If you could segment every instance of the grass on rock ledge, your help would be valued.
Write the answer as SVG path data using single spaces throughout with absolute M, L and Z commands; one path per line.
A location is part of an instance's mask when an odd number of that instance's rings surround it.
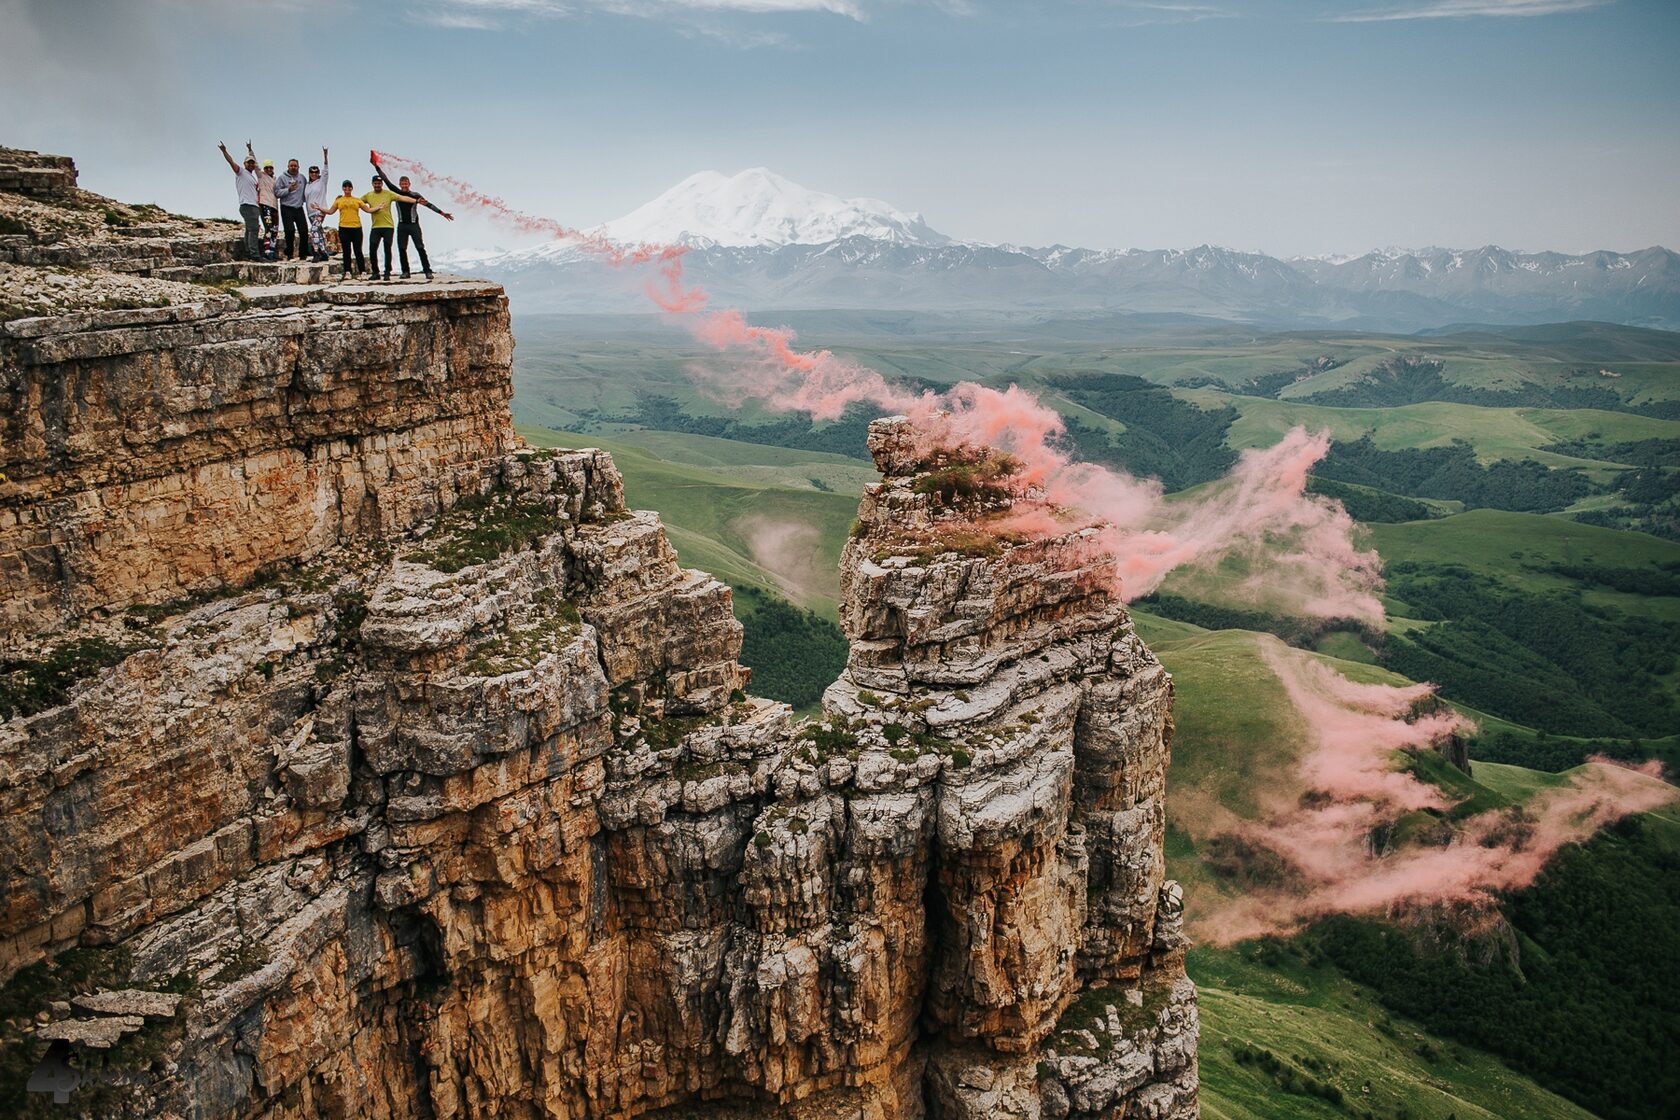
M 487 495 L 464 498 L 439 517 L 435 525 L 422 540 L 423 547 L 404 556 L 403 560 L 425 564 L 447 573 L 456 573 L 467 567 L 492 561 L 510 552 L 531 547 L 536 541 L 560 528 L 565 522 L 564 517 L 544 503 L 527 500 L 505 492 L 494 492 Z
M 122 661 L 139 647 L 119 644 L 100 637 L 87 637 L 61 643 L 39 660 L 0 660 L 0 719 L 33 715 L 65 703 L 70 689 L 75 683 Z

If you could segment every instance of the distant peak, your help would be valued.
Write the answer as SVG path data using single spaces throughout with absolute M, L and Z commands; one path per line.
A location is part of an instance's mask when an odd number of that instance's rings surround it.
M 920 215 L 872 198 L 846 198 L 806 188 L 761 165 L 729 174 L 711 170 L 694 173 L 640 208 L 601 227 L 603 234 L 622 242 L 680 243 L 699 246 L 749 247 L 828 243 L 851 236 L 904 244 L 939 245 L 951 239 L 929 228 Z

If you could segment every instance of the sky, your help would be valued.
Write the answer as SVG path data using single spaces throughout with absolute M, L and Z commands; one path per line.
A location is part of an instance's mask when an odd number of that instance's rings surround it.
M 1032 245 L 1179 248 L 1208 243 L 1289 256 L 1431 245 L 1577 251 L 1680 245 L 1680 3 L 1672 0 L 1080 0 L 1040 4 L 962 0 L 0 0 L 0 143 L 75 156 L 86 187 L 130 202 L 155 201 L 177 212 L 234 216 L 237 201 L 216 141 L 278 159 L 333 150 L 331 177 L 365 181 L 370 146 L 421 160 L 529 211 L 583 228 L 626 213 L 697 170 L 766 166 L 814 190 L 884 199 L 956 238 Z M 479 224 L 431 222 L 427 238 L 439 248 L 518 243 Z

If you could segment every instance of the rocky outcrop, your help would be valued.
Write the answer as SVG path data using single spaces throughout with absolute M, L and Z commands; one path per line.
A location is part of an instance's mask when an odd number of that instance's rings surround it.
M 43 154 L 32 151 L 0 147 L 0 191 L 31 196 L 66 196 L 75 191 L 77 184 L 77 173 L 74 162 L 69 157 Z
M 163 603 L 247 581 L 264 566 L 310 558 L 348 540 L 400 533 L 435 515 L 451 491 L 472 486 L 475 469 L 508 447 L 511 346 L 505 297 L 493 286 L 458 283 L 392 290 L 322 291 L 306 306 L 245 309 L 231 295 L 163 307 L 12 320 L 0 328 L 0 578 L 7 590 L 0 622 L 7 634 L 50 632 L 92 612 Z
M 634 1117 L 672 1108 L 703 1117 L 1182 1117 L 1195 1115 L 1195 1001 L 1183 972 L 1182 895 L 1163 875 L 1163 798 L 1172 686 L 1112 596 L 1112 565 L 1085 528 L 1019 543 L 995 530 L 1008 501 L 980 510 L 947 503 L 930 480 L 968 453 L 921 462 L 901 420 L 871 429 L 883 481 L 868 492 L 843 568 L 850 664 L 813 722 L 748 694 L 728 587 L 679 563 L 655 515 L 625 510 L 619 476 L 604 452 L 523 449 L 508 429 L 506 306 L 494 289 L 462 284 L 378 290 L 288 283 L 152 323 L 12 322 L 6 335 L 6 687 L 13 715 L 0 731 L 0 1030 L 0 1106 L 106 1116 Z M 46 1090 L 80 1084 L 55 1108 Z

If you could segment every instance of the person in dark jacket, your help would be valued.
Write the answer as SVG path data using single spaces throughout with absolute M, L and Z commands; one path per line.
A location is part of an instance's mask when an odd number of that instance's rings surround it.
M 397 239 L 402 278 L 409 278 L 411 274 L 407 243 L 412 240 L 417 251 L 421 268 L 427 280 L 433 278 L 420 226 L 418 208 L 424 206 L 450 221 L 454 220 L 452 214 L 445 212 L 411 189 L 411 182 L 409 176 L 403 176 L 399 181 L 397 193 L 402 196 L 396 204 L 398 212 Z
M 433 279 L 419 221 L 418 207 L 423 205 L 448 220 L 453 221 L 453 215 L 442 210 L 411 188 L 411 179 L 405 175 L 398 181 L 397 222 L 397 240 L 402 279 L 412 277 L 407 243 L 412 239 L 417 250 L 422 270 L 427 280 Z M 369 161 L 379 175 L 385 176 L 374 152 Z M 387 176 L 384 181 L 391 183 Z

